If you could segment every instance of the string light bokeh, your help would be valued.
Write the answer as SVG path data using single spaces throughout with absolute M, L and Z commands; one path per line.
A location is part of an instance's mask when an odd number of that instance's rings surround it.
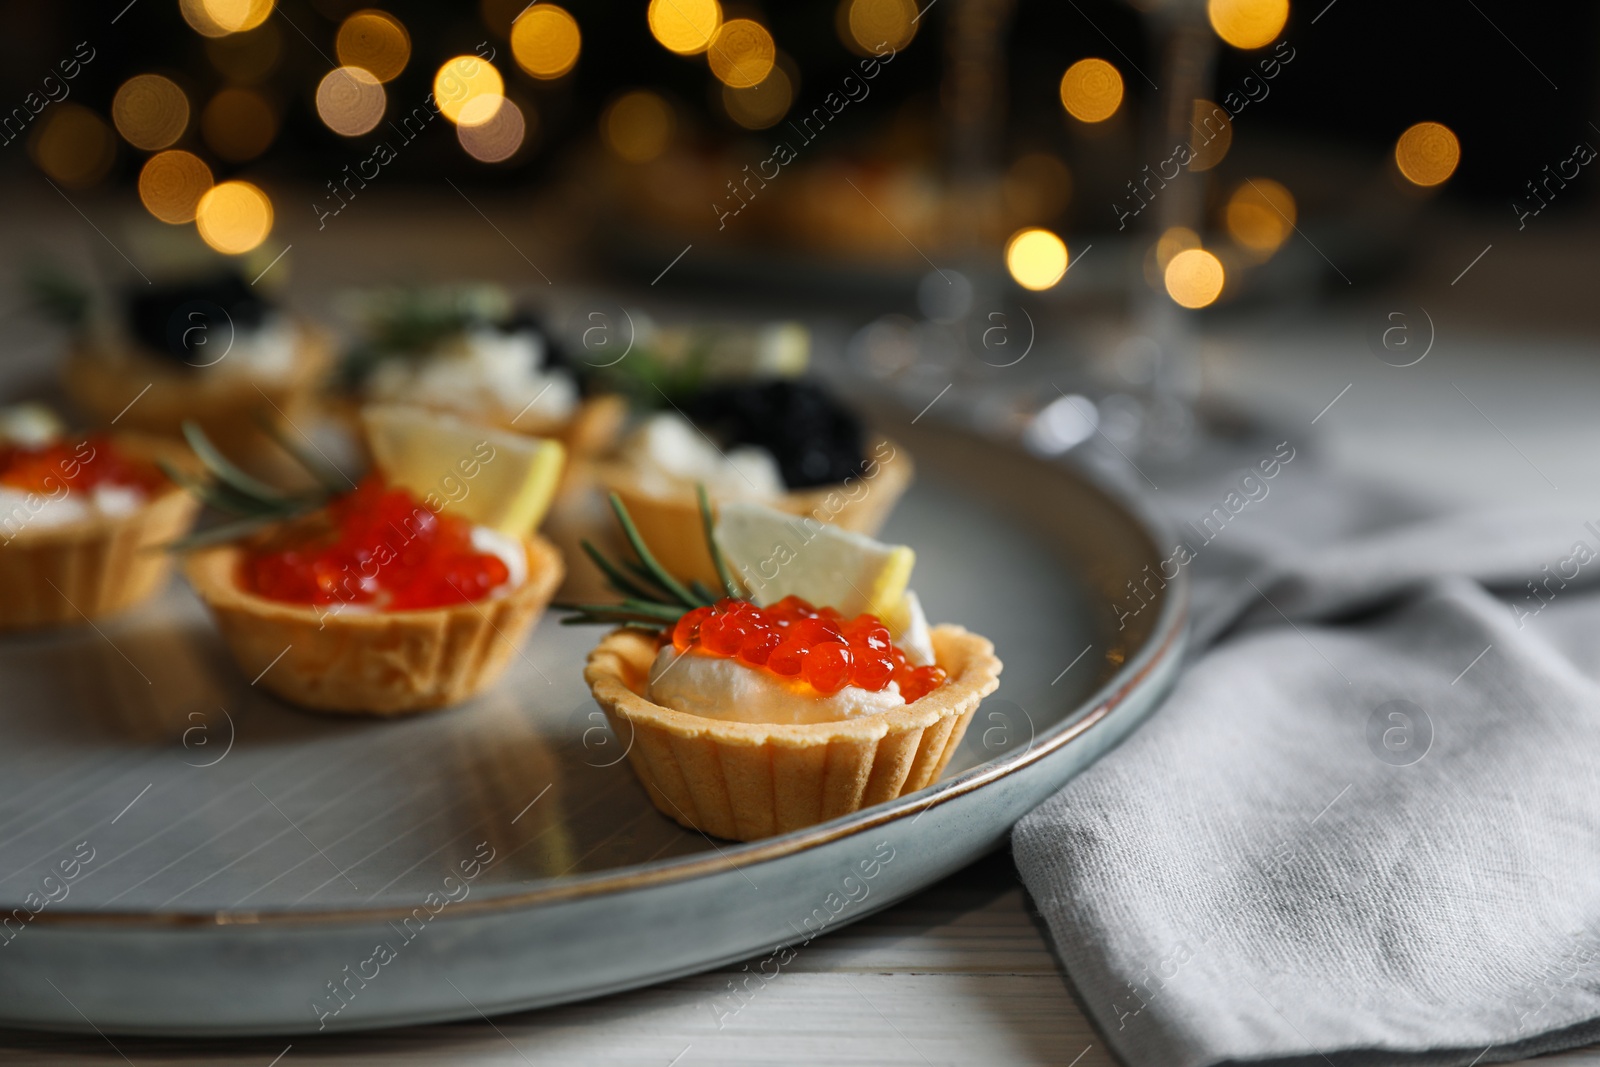
M 1115 114 L 1122 102 L 1124 91 L 1123 79 L 1115 67 L 1105 60 L 1091 57 L 1079 60 L 1070 66 L 1060 79 L 1059 92 L 1062 104 L 1073 118 L 1086 123 L 1104 122 Z
M 1207 0 L 1198 26 L 1220 45 L 1214 76 L 1193 101 L 1181 152 L 1146 140 L 1168 104 L 1150 78 L 1161 60 L 1135 32 L 1145 8 L 1115 5 L 1075 14 L 1027 4 L 1014 7 L 994 95 L 1000 109 L 983 186 L 949 187 L 956 77 L 957 15 L 904 0 L 831 0 L 824 9 L 704 0 L 655 0 L 628 15 L 601 16 L 583 5 L 486 0 L 455 10 L 284 0 L 164 0 L 146 17 L 149 47 L 92 68 L 95 79 L 39 115 L 25 131 L 27 161 L 64 190 L 124 188 L 149 216 L 171 226 L 193 225 L 216 248 L 258 247 L 271 233 L 271 205 L 298 184 L 321 185 L 382 146 L 405 157 L 385 170 L 384 191 L 450 174 L 546 185 L 570 178 L 585 158 L 623 169 L 614 188 L 599 174 L 593 188 L 631 190 L 627 224 L 720 232 L 728 210 L 750 219 L 733 239 L 907 260 L 912 246 L 941 249 L 959 220 L 988 247 L 989 268 L 1032 293 L 1062 289 L 1066 246 L 1087 247 L 1105 230 L 1134 243 L 1146 282 L 1188 308 L 1224 302 L 1248 288 L 1251 272 L 1295 246 L 1297 229 L 1330 207 L 1316 172 L 1262 164 L 1309 103 L 1336 99 L 1313 74 L 1326 55 L 1301 43 L 1322 15 L 1281 0 Z M 1438 98 L 1410 103 L 1347 87 L 1337 120 L 1383 145 L 1366 156 L 1411 194 L 1480 183 L 1483 169 L 1510 166 L 1503 153 L 1466 149 L 1482 118 Z M 800 153 L 783 194 L 755 206 L 746 166 L 769 161 L 778 144 Z M 1197 216 L 1174 228 L 1166 186 L 1179 168 L 1202 182 Z M 1539 77 L 1501 57 L 1500 77 Z M 1212 260 L 1226 282 L 1207 294 Z M 449 137 L 426 134 L 436 115 Z

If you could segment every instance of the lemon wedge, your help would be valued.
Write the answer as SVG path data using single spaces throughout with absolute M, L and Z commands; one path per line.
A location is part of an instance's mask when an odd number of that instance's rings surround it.
M 832 607 L 848 617 L 865 612 L 878 615 L 896 636 L 911 622 L 906 592 L 916 556 L 909 546 L 885 544 L 861 534 L 753 504 L 731 502 L 721 506 L 714 529 L 716 540 L 737 578 L 741 579 L 758 605 L 767 605 L 793 594 L 819 607 Z
M 432 510 L 450 512 L 474 524 L 489 527 L 514 538 L 530 535 L 548 511 L 564 469 L 565 449 L 559 441 L 528 436 L 478 425 L 422 407 L 384 404 L 363 407 L 361 416 L 375 464 L 390 484 L 408 490 Z

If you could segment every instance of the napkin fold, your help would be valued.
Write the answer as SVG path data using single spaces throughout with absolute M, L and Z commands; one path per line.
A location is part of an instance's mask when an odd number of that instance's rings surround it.
M 1014 857 L 1072 980 L 1106 1038 L 1129 1067 L 1188 1067 L 1233 1062 L 1468 1064 L 1501 1061 L 1600 1040 L 1600 594 L 1600 510 L 1449 513 L 1363 485 L 1316 476 L 1306 463 L 1194 553 L 1193 657 L 1169 700 L 1141 729 L 1015 827 Z M 1179 523 L 1207 510 L 1211 493 L 1163 497 Z

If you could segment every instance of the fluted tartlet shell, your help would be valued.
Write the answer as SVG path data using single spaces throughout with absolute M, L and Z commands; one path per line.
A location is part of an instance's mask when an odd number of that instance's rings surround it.
M 722 586 L 708 550 L 696 491 L 692 485 L 666 496 L 646 490 L 635 473 L 624 463 L 600 464 L 597 473 L 601 486 L 621 497 L 649 549 L 670 573 L 685 580 L 697 579 L 716 589 Z M 786 492 L 775 500 L 763 502 L 774 509 L 800 517 L 809 517 L 869 536 L 877 534 L 912 481 L 914 466 L 907 450 L 891 441 L 882 438 L 868 449 L 865 463 L 871 472 L 846 483 Z M 890 450 L 886 459 L 880 453 L 885 446 Z
M 529 563 L 528 578 L 505 595 L 441 608 L 388 612 L 322 609 L 270 600 L 241 587 L 240 569 L 244 548 L 226 545 L 193 553 L 184 564 L 187 578 L 211 610 L 240 670 L 260 686 L 293 703 L 327 712 L 388 716 L 424 711 L 467 700 L 494 683 L 504 672 L 562 580 L 564 567 L 557 549 L 538 536 L 523 540 Z
M 331 366 L 332 350 L 328 338 L 312 328 L 301 327 L 292 373 L 270 377 L 241 373 L 219 373 L 204 367 L 189 368 L 125 342 L 82 341 L 69 352 L 63 371 L 63 384 L 74 405 L 95 425 L 108 426 L 115 420 L 119 428 L 177 438 L 186 419 L 197 422 L 215 444 L 234 460 L 251 466 L 282 462 L 278 446 L 260 425 L 264 419 L 288 429 Z
M 728 839 L 749 841 L 799 829 L 916 791 L 937 780 L 959 743 L 982 698 L 996 689 L 1002 665 L 988 640 L 957 626 L 942 625 L 932 631 L 936 662 L 950 674 L 946 684 L 914 703 L 880 714 L 831 722 L 794 725 L 731 722 L 677 711 L 648 700 L 648 673 L 659 649 L 651 636 L 625 629 L 614 631 L 590 654 L 584 676 L 657 809 L 685 826 Z
M 552 438 L 562 441 L 571 457 L 599 455 L 614 446 L 627 415 L 627 402 L 621 397 L 610 393 L 584 398 L 569 417 L 563 420 L 540 420 L 529 414 L 510 413 L 485 420 L 502 428 L 534 436 Z
M 169 484 L 132 513 L 121 516 L 95 515 L 81 522 L 51 527 L 23 525 L 8 542 L 0 531 L 0 630 L 21 630 L 79 623 L 120 612 L 156 594 L 169 581 L 173 559 L 162 547 L 187 533 L 200 505 L 185 489 Z M 127 456 L 152 461 L 160 458 L 184 466 L 192 466 L 192 455 L 165 442 L 118 436 L 115 443 Z

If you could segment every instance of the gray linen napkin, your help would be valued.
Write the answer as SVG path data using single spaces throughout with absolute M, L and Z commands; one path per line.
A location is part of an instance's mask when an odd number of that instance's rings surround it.
M 1197 551 L 1194 658 L 1165 706 L 1138 732 L 1016 826 L 1012 846 L 1025 883 L 1045 917 L 1068 974 L 1111 1046 L 1132 1067 L 1188 1067 L 1234 1061 L 1476 1064 L 1600 1040 L 1600 598 L 1584 587 L 1600 574 L 1600 502 L 1585 513 L 1430 514 L 1428 507 L 1316 476 L 1308 463 Z M 1209 508 L 1206 493 L 1165 500 L 1180 523 Z

